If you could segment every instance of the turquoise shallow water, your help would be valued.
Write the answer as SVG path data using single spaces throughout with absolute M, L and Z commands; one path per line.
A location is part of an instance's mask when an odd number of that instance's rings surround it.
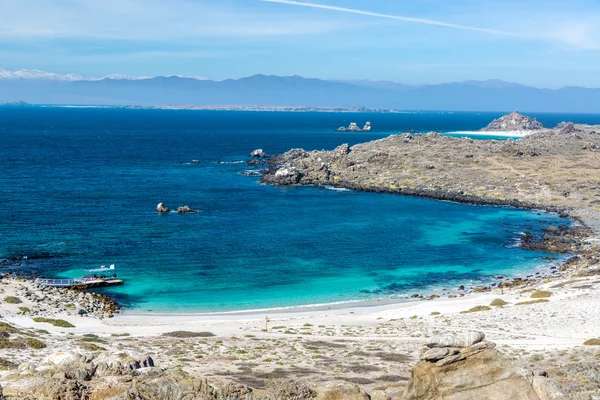
M 352 144 L 385 136 L 389 130 L 409 129 L 410 119 L 375 115 L 303 114 L 36 108 L 0 108 L 0 134 L 4 143 L 0 150 L 0 201 L 4 209 L 0 224 L 0 258 L 5 258 L 4 268 L 23 270 L 46 276 L 79 276 L 84 268 L 115 263 L 126 285 L 105 291 L 136 311 L 202 312 L 283 307 L 364 299 L 399 297 L 429 288 L 454 287 L 461 283 L 488 281 L 492 276 L 524 273 L 544 264 L 543 254 L 522 250 L 515 246 L 521 231 L 538 231 L 546 225 L 561 223 L 555 215 L 495 207 L 480 207 L 399 196 L 304 187 L 271 187 L 258 184 L 258 178 L 240 175 L 249 168 L 242 162 L 251 150 L 260 147 L 271 153 L 298 147 L 309 149 L 332 148 L 346 141 Z M 443 119 L 437 113 L 430 116 L 439 130 L 470 130 L 479 125 L 480 114 L 447 114 Z M 387 132 L 338 134 L 330 130 L 351 118 L 359 122 L 368 119 L 386 127 Z M 172 207 L 187 204 L 202 212 L 189 215 L 159 215 L 153 210 L 160 200 Z M 427 118 L 419 114 L 412 129 L 428 130 Z

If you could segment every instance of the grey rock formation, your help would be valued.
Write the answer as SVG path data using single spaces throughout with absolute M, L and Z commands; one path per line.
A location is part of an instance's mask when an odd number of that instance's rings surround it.
M 257 149 L 253 151 L 252 151 L 249 156 L 251 157 L 258 158 L 268 158 L 267 152 L 266 154 L 263 150 L 264 149 Z
M 411 378 L 405 396 L 405 400 L 478 400 L 483 399 L 506 400 L 557 400 L 565 398 L 547 378 L 535 376 L 530 370 L 518 368 L 496 351 L 493 343 L 482 341 L 484 334 L 479 333 L 472 335 L 441 335 L 428 340 L 428 348 L 433 344 L 437 346 L 426 351 L 411 373 Z M 458 348 L 449 348 L 445 347 L 449 343 L 464 345 L 472 342 L 472 344 Z
M 545 127 L 534 118 L 522 115 L 516 111 L 498 119 L 494 120 L 486 127 L 480 130 L 489 132 L 498 131 L 511 131 L 534 130 L 540 130 Z
M 181 214 L 188 213 L 194 213 L 198 211 L 186 205 L 183 206 L 179 206 L 177 209 L 177 212 Z
M 162 213 L 166 213 L 170 212 L 170 209 L 161 202 L 157 205 L 156 210 L 157 212 Z
M 370 122 L 366 122 L 366 123 L 362 129 L 355 122 L 351 122 L 349 126 L 347 127 L 342 126 L 337 129 L 338 132 L 367 132 L 371 130 L 371 126 Z
M 262 179 L 267 183 L 277 185 L 291 185 L 299 183 L 302 176 L 300 172 L 297 168 L 293 167 L 285 167 L 277 170 L 274 174 L 266 175 Z
M 485 337 L 484 333 L 478 332 L 463 332 L 465 333 L 453 334 L 447 334 L 437 335 L 430 338 L 427 342 L 427 346 L 430 348 L 449 348 L 453 347 L 458 348 L 468 347 L 476 344 L 482 341 Z

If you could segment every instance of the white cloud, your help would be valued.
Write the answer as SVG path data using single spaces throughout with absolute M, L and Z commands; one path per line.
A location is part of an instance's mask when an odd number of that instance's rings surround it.
M 235 38 L 269 36 L 321 34 L 344 28 L 345 24 L 340 21 L 295 16 L 291 13 L 270 14 L 246 11 L 239 8 L 228 8 L 214 1 L 158 0 L 104 0 L 100 1 L 82 0 L 3 0 L 0 6 L 0 38 L 96 38 L 122 40 L 170 40 L 215 37 L 228 37 Z

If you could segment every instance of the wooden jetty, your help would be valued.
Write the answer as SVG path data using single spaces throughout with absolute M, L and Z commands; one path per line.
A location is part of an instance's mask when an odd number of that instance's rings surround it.
M 70 279 L 52 278 L 39 278 L 35 280 L 35 283 L 46 286 L 77 289 L 85 289 L 115 286 L 124 284 L 124 280 L 118 279 L 115 270 L 115 266 L 114 264 L 107 268 L 103 266 L 97 269 L 87 270 L 89 274 L 84 276 L 81 278 Z M 98 275 L 99 273 L 104 275 Z
M 121 285 L 125 282 L 120 279 L 106 279 L 108 278 L 86 279 L 82 278 L 78 279 L 53 279 L 39 278 L 35 280 L 35 283 L 46 286 L 79 289 L 84 289 L 104 287 Z

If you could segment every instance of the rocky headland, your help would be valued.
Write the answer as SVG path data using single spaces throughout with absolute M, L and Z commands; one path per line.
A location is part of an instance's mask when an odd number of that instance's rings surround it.
M 600 228 L 600 184 L 597 177 L 600 172 L 600 127 L 565 123 L 554 129 L 536 130 L 519 140 L 478 140 L 452 137 L 433 132 L 425 134 L 400 134 L 350 147 L 345 143 L 333 150 L 309 151 L 294 149 L 270 159 L 270 168 L 262 178 L 263 183 L 279 185 L 325 185 L 356 190 L 394 193 L 478 204 L 502 205 L 561 212 L 584 221 L 595 229 Z M 523 120 L 512 113 L 509 120 Z M 530 121 L 529 127 L 533 129 L 537 125 Z

